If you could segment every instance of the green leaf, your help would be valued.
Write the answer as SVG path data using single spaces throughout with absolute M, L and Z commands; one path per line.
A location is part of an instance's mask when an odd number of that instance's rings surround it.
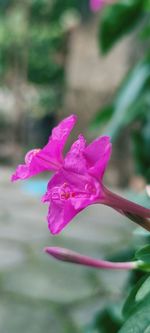
M 150 276 L 142 278 L 132 290 L 124 306 L 123 313 L 127 319 L 127 320 L 119 332 L 120 333 L 150 333 L 150 280 Z
M 108 308 L 101 312 L 101 313 L 96 319 L 95 327 L 98 331 L 99 332 L 108 333 L 106 332 L 116 333 L 121 326 L 122 323 L 121 318 L 121 313 L 118 314 L 116 310 L 116 306 L 114 304 L 113 306 Z M 119 308 L 120 312 L 121 312 L 120 306 Z
M 130 124 L 134 121 L 138 119 L 144 119 L 145 115 L 147 114 L 147 110 L 150 106 L 150 94 L 149 90 L 150 70 L 150 66 L 149 57 L 147 59 L 137 64 L 130 74 L 128 75 L 126 79 L 122 84 L 120 89 L 117 94 L 115 100 L 114 98 L 113 104 L 106 106 L 100 110 L 99 110 L 94 119 L 92 125 L 93 128 L 99 127 L 100 131 L 102 127 L 106 126 L 105 131 L 108 134 L 112 136 L 112 139 L 116 139 L 119 134 L 121 129 Z
M 118 93 L 114 102 L 114 110 L 113 115 L 110 122 L 108 124 L 106 131 L 111 137 L 112 135 L 112 139 L 115 139 L 119 133 L 121 129 L 125 126 L 126 122 L 126 118 L 131 111 L 131 109 L 142 95 L 144 89 L 148 83 L 150 78 L 150 64 L 149 59 L 148 59 L 138 63 L 138 64 L 129 75 L 121 87 L 120 91 Z M 130 120 L 134 119 L 136 118 L 132 116 L 131 118 L 129 117 Z
M 150 333 L 150 293 L 149 295 L 145 301 L 142 305 L 125 323 L 121 329 L 118 333 Z
M 150 0 L 146 0 L 145 2 L 144 0 L 144 5 L 145 7 L 144 6 L 145 10 L 148 10 L 146 11 L 150 12 Z
M 122 310 L 122 305 L 119 301 L 119 303 L 113 303 L 104 309 L 100 311 L 97 313 L 91 326 L 92 327 L 88 327 L 88 330 L 85 332 L 88 333 L 109 333 L 107 332 L 116 333 L 120 329 L 123 323 Z
M 137 302 L 141 302 L 149 293 L 150 295 L 150 276 L 149 276 L 142 285 L 140 289 L 138 291 L 135 298 Z
M 150 26 L 149 22 L 146 24 L 145 24 L 141 32 L 140 31 L 140 35 L 141 39 L 149 39 L 150 37 Z M 149 17 L 148 18 L 149 20 Z
M 135 128 L 132 132 L 133 155 L 134 156 L 136 169 L 137 174 L 141 174 L 146 180 L 148 184 L 150 181 L 150 156 L 149 152 L 150 142 L 150 112 L 149 114 L 150 104 L 146 106 L 145 109 L 146 113 L 144 114 L 143 112 L 143 121 L 141 117 L 140 126 L 140 128 Z M 147 196 L 148 206 L 149 209 L 150 207 L 150 200 Z
M 150 96 L 149 87 L 145 89 L 144 90 L 140 95 L 139 97 L 127 111 L 124 120 L 124 126 L 126 126 L 130 124 L 139 119 L 140 120 L 141 120 L 145 119 L 146 113 L 147 115 L 147 110 L 150 106 Z
M 150 264 L 150 245 L 148 245 L 143 248 L 139 250 L 135 253 L 135 258 L 144 262 Z
M 110 4 L 103 12 L 99 32 L 99 37 L 101 49 L 103 53 L 105 53 L 109 51 L 112 47 L 120 38 L 131 30 L 139 21 L 142 17 L 143 13 L 142 8 L 143 10 L 143 0 L 124 0 L 119 3 L 114 4 L 110 6 Z
M 147 279 L 147 275 L 145 278 L 145 276 L 140 280 L 139 280 L 137 284 L 135 286 L 131 291 L 124 305 L 123 310 L 123 316 L 124 314 L 125 318 L 127 318 L 133 313 L 139 304 L 139 301 L 140 300 L 136 299 L 137 292 L 138 292 L 143 284 Z M 141 299 L 140 299 L 141 302 L 143 300 Z

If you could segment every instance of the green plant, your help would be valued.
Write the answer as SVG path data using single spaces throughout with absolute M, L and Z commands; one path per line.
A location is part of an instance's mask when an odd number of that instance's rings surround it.
M 135 64 L 133 69 L 130 70 L 117 92 L 111 104 L 99 110 L 92 124 L 92 126 L 101 132 L 105 129 L 105 132 L 112 136 L 112 140 L 117 140 L 122 131 L 127 127 L 130 128 L 130 135 L 132 143 L 135 163 L 135 169 L 137 173 L 142 175 L 149 183 L 150 179 L 150 156 L 149 152 L 150 140 L 150 87 L 150 54 L 149 50 L 150 36 L 150 5 L 148 0 L 131 0 L 133 1 L 124 0 L 107 7 L 103 12 L 100 24 L 99 40 L 99 44 L 103 54 L 107 54 L 117 42 L 126 35 L 137 29 L 137 34 L 142 46 L 143 43 L 143 54 L 142 59 Z

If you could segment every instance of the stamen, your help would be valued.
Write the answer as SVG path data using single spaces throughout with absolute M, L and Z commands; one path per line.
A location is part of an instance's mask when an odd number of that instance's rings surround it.
M 67 200 L 72 197 L 75 197 L 75 193 L 73 192 L 72 191 L 70 187 L 67 183 L 64 183 L 62 186 L 53 188 L 53 190 L 51 194 L 51 199 L 56 200 L 63 200 L 61 201 Z
M 51 193 L 51 199 L 54 200 L 58 200 L 65 201 L 72 198 L 88 198 L 91 194 L 95 195 L 96 194 L 96 190 L 94 186 L 92 184 L 88 183 L 85 185 L 85 189 L 84 191 L 74 192 L 70 186 L 69 187 L 68 183 L 62 183 L 64 184 L 59 187 L 54 187 Z
M 65 200 L 69 199 L 72 195 L 72 192 L 70 186 L 66 183 L 64 183 L 61 188 L 60 191 L 60 198 L 61 200 Z

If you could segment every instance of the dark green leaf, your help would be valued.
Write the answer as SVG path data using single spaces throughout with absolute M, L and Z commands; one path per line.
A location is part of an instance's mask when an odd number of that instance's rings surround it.
M 145 247 L 141 249 L 136 252 L 135 257 L 136 259 L 141 260 L 145 262 L 150 264 L 150 245 L 149 245 L 145 246 Z
M 145 107 L 145 113 L 143 108 L 143 121 L 141 117 L 140 126 L 140 128 L 134 128 L 133 132 L 132 133 L 133 153 L 136 164 L 136 172 L 139 174 L 143 175 L 143 176 L 147 181 L 148 184 L 150 180 L 150 156 L 149 152 L 150 142 L 150 114 L 148 111 L 150 107 L 148 104 L 146 109 Z M 148 208 L 150 208 L 150 199 L 148 202 Z
M 146 11 L 150 12 L 150 0 L 148 0 L 144 1 L 145 8 L 144 6 L 145 10 L 148 10 Z
M 120 1 L 120 2 L 107 7 L 103 12 L 102 18 L 100 26 L 99 33 L 100 45 L 103 53 L 105 53 L 109 51 L 116 41 L 128 32 L 136 25 L 143 14 L 142 10 L 143 6 L 143 0 L 132 0 L 128 1 L 123 0 L 125 1 Z
M 150 25 L 148 21 L 148 24 L 144 25 L 144 27 L 142 31 L 140 33 L 140 37 L 143 39 L 149 39 L 150 37 Z M 149 17 L 148 18 L 149 20 Z
M 145 297 L 147 297 L 148 294 L 150 294 L 150 276 L 149 276 L 142 285 L 137 292 L 136 296 L 136 300 L 137 302 L 141 302 Z
M 135 286 L 131 291 L 124 305 L 123 310 L 123 316 L 124 314 L 125 318 L 127 318 L 134 312 L 138 305 L 138 300 L 136 298 L 137 293 L 140 289 L 143 284 L 147 279 L 147 276 L 143 278 L 139 281 L 138 282 Z
M 142 95 L 144 89 L 148 83 L 150 78 L 150 65 L 149 60 L 145 60 L 145 61 L 139 63 L 130 74 L 125 81 L 122 86 L 116 97 L 115 101 L 114 102 L 114 110 L 113 115 L 111 120 L 108 124 L 106 131 L 108 134 L 112 136 L 112 139 L 115 139 L 119 132 L 124 126 L 126 123 L 126 118 L 131 110 L 133 106 Z M 131 118 L 129 117 L 130 120 L 134 119 L 133 113 Z
M 108 306 L 108 307 L 101 311 L 97 314 L 92 325 L 88 330 L 86 333 L 106 333 L 110 332 L 113 333 L 117 333 L 123 322 L 122 313 L 121 308 L 122 310 L 122 304 L 118 303 L 119 304 L 112 304 Z
M 148 296 L 141 305 L 138 309 L 125 323 L 121 329 L 118 333 L 150 333 L 150 293 Z

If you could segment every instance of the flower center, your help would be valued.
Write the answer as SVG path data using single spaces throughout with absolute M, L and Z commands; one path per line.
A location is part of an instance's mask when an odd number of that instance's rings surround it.
M 75 193 L 72 191 L 70 186 L 66 183 L 63 184 L 63 185 L 59 187 L 55 187 L 52 192 L 51 194 L 51 198 L 54 200 L 60 200 L 64 201 L 75 196 Z
M 51 192 L 50 197 L 53 200 L 58 200 L 65 201 L 69 199 L 76 198 L 76 199 L 83 198 L 88 198 L 92 195 L 96 195 L 96 189 L 91 183 L 87 183 L 83 189 L 84 190 L 76 191 L 75 193 L 71 187 L 71 186 L 66 183 L 63 183 L 63 185 L 54 187 Z

